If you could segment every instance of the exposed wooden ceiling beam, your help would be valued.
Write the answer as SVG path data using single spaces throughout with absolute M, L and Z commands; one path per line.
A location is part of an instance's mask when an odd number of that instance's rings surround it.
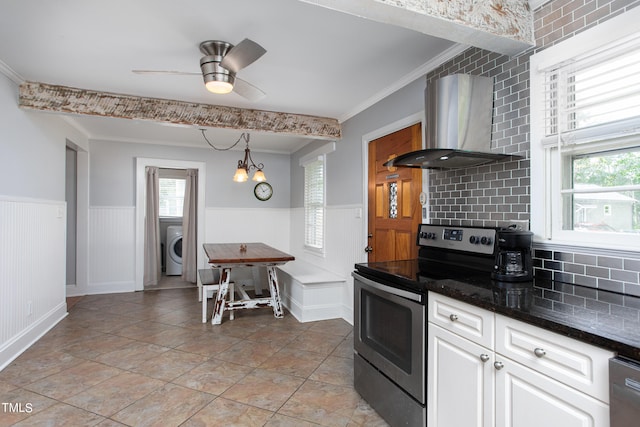
M 384 23 L 395 25 L 437 37 L 507 55 L 515 55 L 535 46 L 533 14 L 528 2 L 524 0 L 497 0 L 489 1 L 467 0 L 351 0 L 300 0 L 302 1 Z
M 222 128 L 290 134 L 328 140 L 336 140 L 341 138 L 341 126 L 336 119 L 306 115 L 229 107 L 119 94 L 32 82 L 25 82 L 20 85 L 19 104 L 21 108 L 60 113 L 99 116 L 149 121 L 198 127 Z

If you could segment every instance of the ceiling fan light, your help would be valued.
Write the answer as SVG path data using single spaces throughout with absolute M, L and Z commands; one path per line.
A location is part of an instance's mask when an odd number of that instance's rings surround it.
M 224 81 L 219 81 L 211 80 L 213 81 L 205 82 L 205 86 L 207 90 L 213 93 L 220 94 L 226 94 L 230 93 L 233 89 L 233 85 L 231 83 Z
M 236 182 L 245 182 L 248 180 L 248 176 L 246 168 L 240 167 L 236 170 L 235 176 L 234 174 L 233 181 Z
M 253 181 L 262 182 L 266 181 L 266 177 L 264 173 L 261 169 L 258 169 L 254 174 L 253 178 L 252 179 Z
M 206 56 L 201 59 L 200 63 L 204 82 L 206 87 L 210 92 L 218 94 L 229 94 L 233 89 L 235 79 L 234 75 L 220 65 L 221 57 Z

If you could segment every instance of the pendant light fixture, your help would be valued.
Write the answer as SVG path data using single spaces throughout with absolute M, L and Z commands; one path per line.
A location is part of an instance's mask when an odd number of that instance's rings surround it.
M 261 182 L 266 181 L 266 177 L 263 171 L 264 165 L 261 163 L 255 164 L 251 156 L 249 145 L 249 134 L 242 133 L 241 138 L 245 138 L 246 144 L 244 160 L 239 160 L 236 172 L 233 178 L 234 182 L 246 182 L 248 179 L 248 175 L 250 171 L 256 169 L 252 179 L 254 181 Z
M 232 181 L 239 182 L 246 182 L 249 178 L 249 173 L 253 170 L 255 170 L 252 180 L 258 182 L 262 182 L 266 181 L 266 177 L 263 171 L 264 165 L 261 163 L 255 164 L 251 156 L 249 145 L 250 137 L 250 133 L 242 133 L 238 140 L 234 144 L 227 148 L 218 148 L 213 145 L 206 136 L 205 129 L 200 129 L 204 139 L 212 148 L 218 151 L 225 151 L 235 147 L 243 139 L 246 143 L 244 159 L 238 161 L 237 168 Z

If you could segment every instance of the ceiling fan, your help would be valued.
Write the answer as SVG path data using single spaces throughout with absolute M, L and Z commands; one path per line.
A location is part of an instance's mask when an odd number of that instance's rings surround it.
M 236 76 L 237 72 L 254 62 L 267 52 L 264 48 L 250 39 L 244 39 L 235 46 L 225 41 L 210 40 L 200 43 L 199 49 L 205 55 L 200 59 L 201 74 L 204 80 L 206 88 L 213 93 L 222 94 L 230 93 L 232 91 L 251 101 L 261 100 L 266 95 L 263 91 Z M 136 74 L 160 74 L 183 75 L 199 75 L 200 73 L 174 71 L 138 70 L 131 70 Z

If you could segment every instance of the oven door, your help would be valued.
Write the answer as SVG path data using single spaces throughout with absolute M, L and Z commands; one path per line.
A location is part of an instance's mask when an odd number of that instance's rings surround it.
M 354 272 L 354 345 L 355 351 L 386 376 L 411 395 L 419 402 L 424 404 L 425 400 L 426 312 L 425 296 L 392 287 L 393 286 L 375 281 Z

